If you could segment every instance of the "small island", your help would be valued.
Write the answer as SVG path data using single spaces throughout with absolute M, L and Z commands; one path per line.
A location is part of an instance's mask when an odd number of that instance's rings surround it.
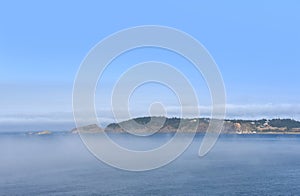
M 26 134 L 31 135 L 50 135 L 53 133 L 51 131 L 47 130 L 42 130 L 44 131 L 29 132 Z

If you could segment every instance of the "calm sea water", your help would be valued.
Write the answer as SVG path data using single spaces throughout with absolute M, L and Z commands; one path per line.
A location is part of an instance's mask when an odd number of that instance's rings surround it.
M 28 136 L 24 135 L 10 135 L 0 134 L 0 195 L 300 195 L 300 136 L 280 136 L 276 135 L 252 136 L 221 136 L 213 150 L 206 156 L 200 159 L 197 155 L 202 136 L 198 135 L 188 150 L 179 158 L 170 164 L 162 168 L 145 172 L 127 172 L 110 167 L 99 161 L 89 153 L 77 135 Z M 120 142 L 131 143 L 128 136 L 119 134 L 114 138 Z M 172 136 L 163 134 L 155 137 L 154 142 L 163 142 Z

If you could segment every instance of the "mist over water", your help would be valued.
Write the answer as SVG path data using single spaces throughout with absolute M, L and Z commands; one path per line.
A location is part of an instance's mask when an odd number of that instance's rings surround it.
M 236 135 L 222 135 L 213 150 L 204 157 L 198 157 L 198 151 L 203 135 L 197 135 L 192 144 L 184 154 L 168 165 L 159 169 L 143 172 L 128 172 L 113 168 L 96 159 L 86 148 L 78 135 L 58 135 L 40 136 L 16 135 L 2 135 L 0 137 L 0 195 L 80 195 L 84 194 L 111 195 L 121 194 L 126 195 L 153 195 L 157 194 L 166 195 L 263 195 L 294 195 L 300 192 L 300 153 L 299 149 L 300 143 L 300 137 L 293 135 L 248 135 L 244 136 Z M 121 145 L 136 147 L 140 150 L 155 146 L 169 140 L 173 135 L 168 134 L 158 134 L 147 140 L 139 140 L 125 134 L 112 134 L 112 138 Z

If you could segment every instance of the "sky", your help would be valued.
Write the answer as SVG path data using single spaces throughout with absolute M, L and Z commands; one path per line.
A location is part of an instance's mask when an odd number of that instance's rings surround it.
M 176 1 L 86 1 L 82 2 L 66 1 L 27 1 L 1 1 L 0 6 L 0 90 L 1 94 L 0 105 L 0 131 L 21 131 L 49 129 L 54 130 L 67 130 L 75 126 L 72 114 L 72 90 L 75 77 L 81 63 L 92 47 L 107 36 L 123 29 L 141 25 L 159 25 L 172 27 L 188 33 L 204 45 L 216 62 L 222 75 L 226 89 L 227 105 L 227 118 L 272 118 L 276 117 L 300 119 L 300 93 L 299 89 L 300 79 L 299 75 L 300 67 L 300 16 L 299 12 L 300 2 L 295 0 L 281 1 Z M 205 115 L 209 114 L 210 96 L 202 76 L 195 73 L 191 65 L 176 55 L 157 49 L 148 48 L 133 51 L 129 54 L 125 54 L 111 64 L 99 82 L 96 92 L 96 108 L 104 123 L 112 120 L 111 113 L 106 111 L 110 109 L 108 92 L 112 89 L 114 83 L 123 72 L 135 64 L 147 60 L 163 61 L 173 65 L 188 77 L 191 83 L 195 88 L 199 97 L 199 106 Z M 156 100 L 163 102 L 171 107 L 178 102 L 170 90 L 156 84 L 149 84 L 137 89 L 130 102 L 132 115 L 147 115 L 149 105 Z M 170 115 L 177 115 L 170 110 Z

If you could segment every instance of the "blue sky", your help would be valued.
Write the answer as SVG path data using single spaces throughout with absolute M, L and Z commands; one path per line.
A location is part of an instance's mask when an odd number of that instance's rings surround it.
M 206 47 L 217 63 L 222 74 L 226 88 L 228 108 L 228 117 L 254 118 L 259 117 L 291 117 L 300 119 L 300 93 L 299 89 L 300 79 L 299 75 L 300 67 L 300 16 L 299 12 L 300 1 L 179 1 L 109 1 L 105 2 L 95 1 L 76 2 L 70 1 L 5 1 L 0 3 L 0 22 L 1 26 L 0 37 L 0 86 L 1 92 L 0 113 L 1 131 L 26 128 L 27 129 L 68 129 L 74 125 L 71 114 L 72 108 L 72 87 L 75 76 L 81 62 L 91 48 L 105 37 L 119 30 L 139 25 L 163 25 L 177 28 L 191 35 L 202 43 Z M 131 63 L 153 58 L 171 63 L 180 62 L 173 55 L 162 57 L 154 51 L 137 51 L 134 55 L 124 58 L 124 64 L 129 67 Z M 207 105 L 207 95 L 201 77 L 193 75 L 193 70 L 181 66 L 181 70 L 187 74 L 194 85 L 199 87 L 199 95 L 204 97 L 203 106 Z M 106 80 L 103 84 L 109 86 L 112 79 L 116 77 L 119 65 L 115 63 L 111 70 L 107 71 Z M 140 96 L 147 96 L 147 91 L 141 89 Z M 163 88 L 155 90 L 163 92 Z M 175 65 L 180 69 L 180 65 Z

